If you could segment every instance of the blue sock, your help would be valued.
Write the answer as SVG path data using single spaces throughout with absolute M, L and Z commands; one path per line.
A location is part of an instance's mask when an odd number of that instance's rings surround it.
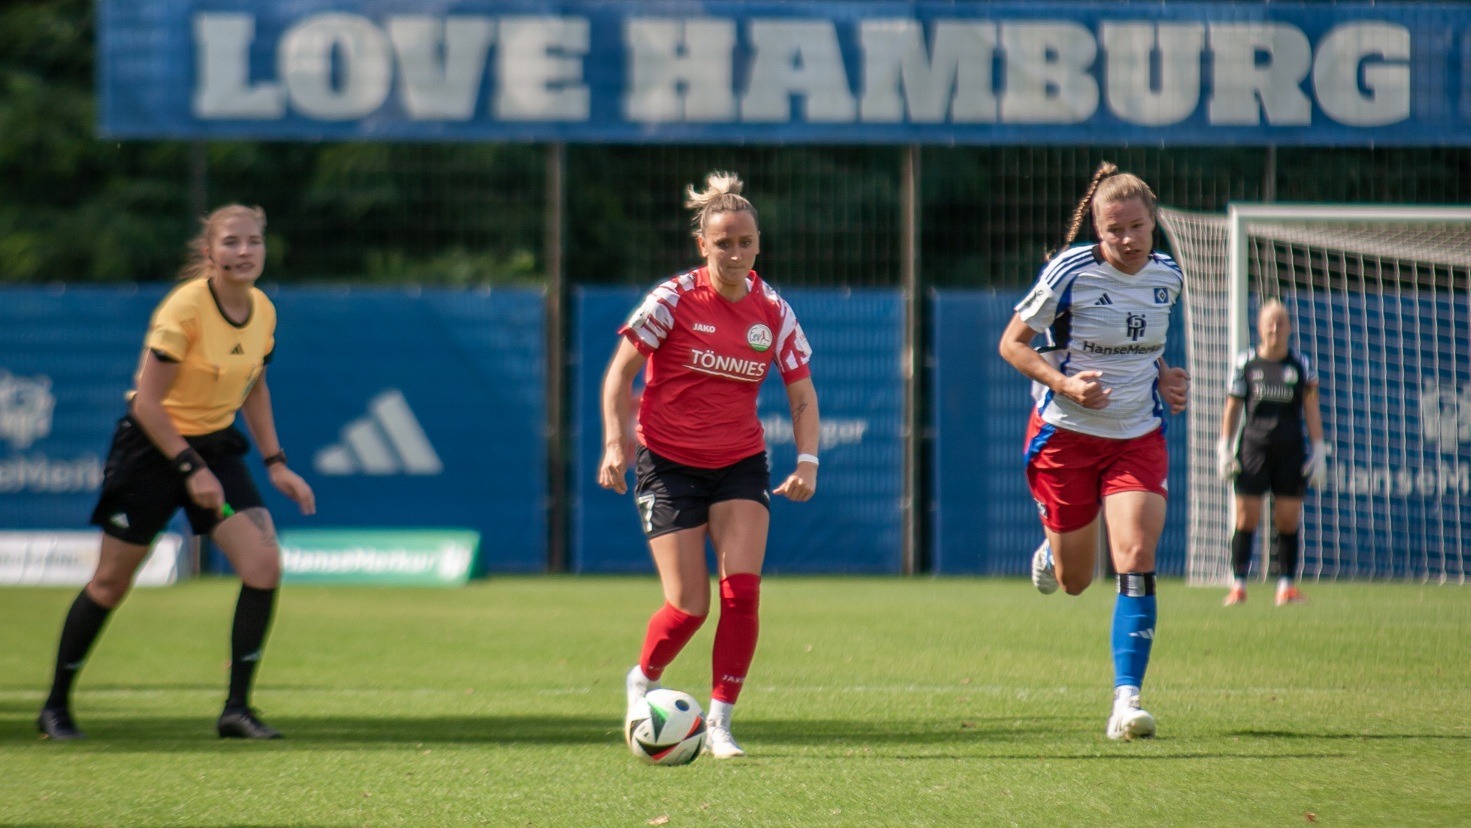
M 1154 635 L 1157 613 L 1155 590 L 1155 574 L 1151 573 L 1122 573 L 1118 575 L 1118 590 L 1112 628 L 1112 647 L 1115 666 L 1115 686 L 1141 687 L 1147 667 Z

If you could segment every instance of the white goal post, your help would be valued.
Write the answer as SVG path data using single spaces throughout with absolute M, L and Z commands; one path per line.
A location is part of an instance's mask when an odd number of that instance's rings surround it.
M 1231 487 L 1216 476 L 1214 449 L 1234 355 L 1252 347 L 1255 312 L 1264 298 L 1280 298 L 1293 318 L 1292 347 L 1317 367 L 1329 457 L 1329 480 L 1322 489 L 1310 491 L 1304 505 L 1301 578 L 1389 579 L 1464 584 L 1471 569 L 1471 358 L 1471 207 L 1232 205 L 1224 216 L 1160 208 L 1160 223 L 1184 272 L 1188 366 L 1193 379 L 1190 411 L 1188 581 L 1196 585 L 1225 584 L 1230 578 L 1229 546 L 1233 520 Z M 1265 575 L 1269 556 L 1260 552 L 1270 534 L 1269 520 L 1259 533 L 1253 573 Z

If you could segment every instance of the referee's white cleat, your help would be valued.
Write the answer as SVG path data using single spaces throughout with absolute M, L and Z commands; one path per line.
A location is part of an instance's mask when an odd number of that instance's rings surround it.
M 719 719 L 709 719 L 707 723 L 707 731 L 703 749 L 707 753 L 717 759 L 726 759 L 744 757 L 745 752 L 734 739 L 731 733 L 728 721 Z
M 1054 561 L 1049 543 L 1045 538 L 1033 554 L 1031 573 L 1032 581 L 1037 590 L 1043 594 L 1052 594 L 1058 589 L 1059 585 L 1055 575 Z
M 1116 699 L 1113 711 L 1108 722 L 1106 734 L 1110 739 L 1126 741 L 1153 738 L 1156 732 L 1156 721 L 1152 715 L 1141 709 L 1138 695 L 1130 695 Z

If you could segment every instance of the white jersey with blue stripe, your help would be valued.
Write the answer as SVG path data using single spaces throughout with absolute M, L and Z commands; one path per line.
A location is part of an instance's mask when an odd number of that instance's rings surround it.
M 1064 375 L 1073 376 L 1084 371 L 1100 371 L 1103 387 L 1112 389 L 1108 406 L 1099 410 L 1087 409 L 1035 382 L 1032 391 L 1041 420 L 1055 426 L 1099 437 L 1127 439 L 1148 434 L 1160 427 L 1166 406 L 1158 391 L 1158 360 L 1165 350 L 1171 310 L 1184 286 L 1180 269 L 1170 257 L 1155 252 L 1138 274 L 1127 275 L 1104 260 L 1096 245 L 1074 247 L 1057 256 L 1043 269 L 1035 286 L 1015 308 L 1018 317 L 1047 340 L 1037 351 Z

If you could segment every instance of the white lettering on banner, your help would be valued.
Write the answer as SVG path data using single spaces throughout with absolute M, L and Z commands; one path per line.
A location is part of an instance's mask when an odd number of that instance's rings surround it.
M 1106 98 L 1110 111 L 1124 121 L 1147 126 L 1161 126 L 1181 122 L 1197 109 L 1200 91 L 1200 58 L 1204 44 L 1204 25 L 1199 23 L 1104 23 L 1101 29 L 1101 38 L 1106 56 Z
M 589 22 L 584 18 L 508 17 L 501 20 L 501 43 L 497 64 L 498 81 L 494 112 L 499 119 L 515 121 L 586 121 L 590 112 L 590 91 L 582 82 L 582 56 L 589 52 Z
M 822 417 L 820 421 L 819 432 L 819 446 L 824 449 L 845 445 L 862 443 L 870 422 L 866 419 L 850 418 Z M 784 445 L 794 443 L 794 433 L 790 419 L 785 416 L 773 414 L 760 418 L 767 443 L 773 445 Z
M 1359 496 L 1423 497 L 1432 499 L 1451 494 L 1471 495 L 1471 466 L 1441 460 L 1435 464 L 1417 468 L 1373 467 L 1350 464 L 1334 464 L 1329 488 L 1337 494 Z
M 1096 112 L 1099 94 L 1097 82 L 1089 71 L 1097 53 L 1097 45 L 1089 31 L 1077 23 L 1064 22 L 1051 24 L 1035 23 L 1005 24 L 1001 30 L 1001 45 L 1005 54 L 1004 89 L 1000 102 L 1001 120 L 1008 123 L 1070 124 L 1085 121 Z
M 834 23 L 823 20 L 757 20 L 749 21 L 748 30 L 753 46 L 749 83 L 741 102 L 741 119 L 750 122 L 787 122 L 792 120 L 791 97 L 800 97 L 805 103 L 805 120 L 813 122 L 852 122 L 856 117 L 858 109 L 844 68 Z
M 210 119 L 271 119 L 283 117 L 285 111 L 285 94 L 279 83 L 251 83 L 249 53 L 255 30 L 255 20 L 252 15 L 241 13 L 196 14 L 194 21 L 197 81 L 193 102 L 193 111 L 198 117 Z
M 465 121 L 474 115 L 481 78 L 485 70 L 487 53 L 495 37 L 495 21 L 489 18 L 470 16 L 453 16 L 442 19 L 426 16 L 389 17 L 387 28 L 389 38 L 399 59 L 403 77 L 403 104 L 411 118 Z
M 277 119 L 285 116 L 288 102 L 295 111 L 320 120 L 352 120 L 370 115 L 383 107 L 394 85 L 396 71 L 402 75 L 399 94 L 408 117 L 418 120 L 469 120 L 480 97 L 487 55 L 496 38 L 496 19 L 466 15 L 389 17 L 385 30 L 359 15 L 332 13 L 308 16 L 282 34 L 277 51 L 277 80 L 262 78 L 254 81 L 250 59 L 256 29 L 253 15 L 234 13 L 200 13 L 194 19 L 197 76 L 193 104 L 194 115 L 207 119 Z M 589 49 L 589 23 L 583 18 L 506 17 L 499 20 L 500 45 L 495 73 L 499 81 L 492 111 L 503 121 L 587 120 L 591 94 L 582 81 L 582 57 Z
M 1381 126 L 1407 119 L 1410 113 L 1410 33 L 1402 27 L 1386 23 L 1358 23 L 1338 26 L 1328 33 L 1320 43 L 1313 69 L 1314 88 L 1320 105 L 1328 116 L 1342 123 L 1355 126 Z M 1381 62 L 1370 64 L 1370 57 L 1380 58 Z M 1360 66 L 1364 76 L 1360 82 Z
M 393 79 L 390 42 L 384 32 L 366 18 L 357 15 L 333 13 L 310 17 L 287 31 L 282 38 L 278 60 L 280 71 L 293 105 L 304 114 L 322 120 L 349 120 L 363 117 L 378 110 L 387 98 Z
M 104 468 L 101 456 L 87 452 L 71 460 L 57 460 L 44 455 L 26 456 L 13 456 L 0 461 L 0 493 L 11 494 L 20 493 L 61 494 L 99 491 L 103 480 Z
M 1123 122 L 1161 128 L 1203 115 L 1208 125 L 1298 127 L 1312 124 L 1314 101 L 1325 118 L 1354 127 L 1386 126 L 1410 118 L 1412 33 L 1403 25 L 1379 20 L 1343 21 L 1313 42 L 1297 25 L 1279 21 L 1221 22 L 1102 20 L 1095 30 L 1071 20 L 1023 20 L 870 18 L 851 23 L 827 19 L 629 16 L 621 21 L 626 81 L 620 100 L 623 117 L 635 123 L 1079 124 L 1099 116 L 1100 103 Z M 577 16 L 396 15 L 379 20 L 338 12 L 305 16 L 284 31 L 278 44 L 257 43 L 257 18 L 249 13 L 208 12 L 192 18 L 196 51 L 193 111 L 201 119 L 280 119 L 291 111 L 326 122 L 369 118 L 394 99 L 410 120 L 465 121 L 482 115 L 509 122 L 577 122 L 591 119 L 592 91 L 583 75 L 592 40 L 591 19 Z M 274 75 L 251 64 L 251 55 L 275 54 Z
M 1214 94 L 1209 103 L 1209 117 L 1212 124 L 1255 126 L 1261 123 L 1263 114 L 1267 123 L 1280 126 L 1305 125 L 1311 123 L 1311 103 L 1301 87 L 1311 68 L 1311 47 L 1305 35 L 1292 25 L 1276 23 L 1211 24 L 1209 40 L 1214 63 L 1213 82 Z
M 926 50 L 922 25 L 914 19 L 864 20 L 860 25 L 860 41 L 863 51 L 863 97 L 860 103 L 861 120 L 870 123 L 898 123 L 906 118 L 913 123 L 943 123 L 947 117 L 953 123 L 994 123 L 997 118 L 997 103 L 993 90 L 992 58 L 998 41 L 994 22 L 938 21 L 933 30 L 933 58 Z
M 708 55 L 730 56 L 737 42 L 735 21 L 715 19 L 635 19 L 629 20 L 624 32 L 624 43 L 628 51 L 629 85 L 624 102 L 625 116 L 634 121 L 648 123 L 673 122 L 726 122 L 734 120 L 736 113 L 732 60 L 709 60 Z
M 336 549 L 309 550 L 286 546 L 282 550 L 283 570 L 289 574 L 321 574 L 354 573 L 417 575 L 435 572 L 446 578 L 463 574 L 473 558 L 473 550 L 458 544 L 448 544 L 434 550 L 399 548 L 356 547 Z

